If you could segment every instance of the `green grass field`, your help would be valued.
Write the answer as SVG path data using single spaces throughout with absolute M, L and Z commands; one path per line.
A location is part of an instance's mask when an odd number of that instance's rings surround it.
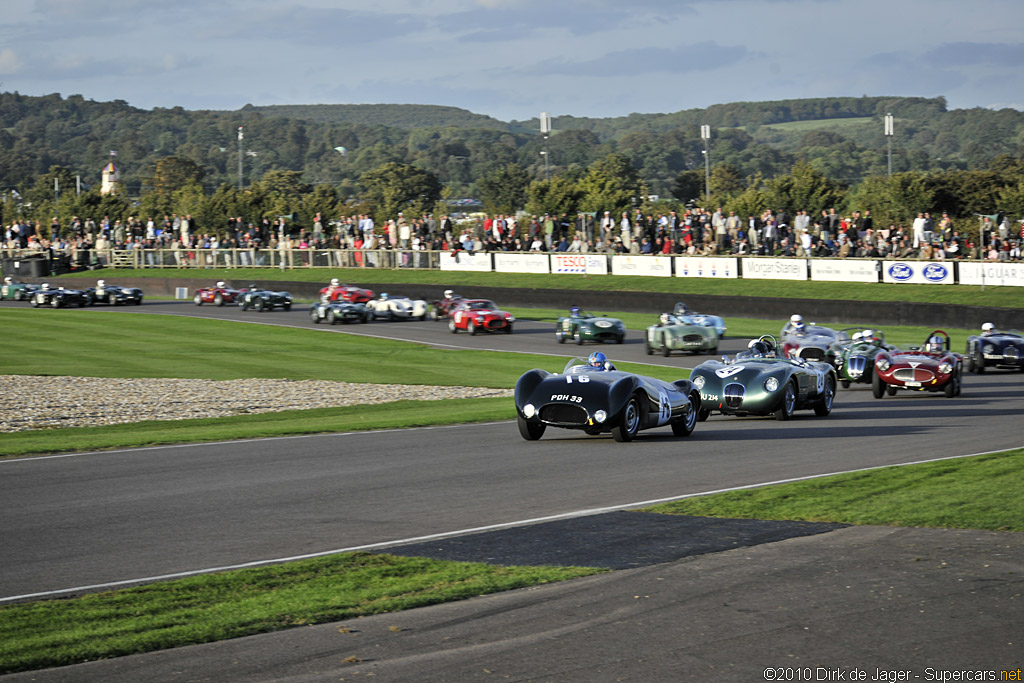
M 372 287 L 379 283 L 400 283 L 441 285 L 458 289 L 476 286 L 540 289 L 657 292 L 677 293 L 682 297 L 688 295 L 752 296 L 850 301 L 909 301 L 1018 308 L 1022 307 L 1022 294 L 1017 287 L 987 287 L 960 285 L 872 284 L 781 280 L 726 280 L 629 276 L 487 273 L 416 270 L 342 269 L 293 269 L 284 271 L 268 269 L 207 269 L 161 270 L 157 269 L 88 271 L 60 276 L 59 280 L 107 278 L 200 278 L 212 281 L 223 279 L 239 285 L 253 281 L 327 282 L 334 276 L 350 284 Z

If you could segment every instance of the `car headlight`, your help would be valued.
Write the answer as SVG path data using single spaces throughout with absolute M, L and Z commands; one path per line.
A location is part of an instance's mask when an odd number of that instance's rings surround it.
M 704 376 L 698 376 L 692 380 L 694 386 L 699 390 L 703 389 L 706 379 Z
M 607 418 L 607 412 L 603 410 L 599 410 L 595 412 L 593 417 L 595 422 L 600 423 L 604 423 Z
M 890 363 L 887 359 L 881 358 L 876 361 L 876 367 L 878 371 L 884 372 L 888 370 L 890 366 Z
M 938 369 L 940 373 L 945 374 L 949 374 L 953 368 L 951 363 L 947 362 L 944 362 L 939 365 Z
M 515 322 L 515 320 L 514 316 L 511 316 L 511 315 L 507 317 L 507 321 L 510 322 L 508 323 Z
M 523 413 L 526 418 L 532 418 L 536 413 L 536 409 L 534 405 L 530 404 L 526 404 L 523 408 Z
M 994 353 L 995 349 L 993 345 L 989 344 L 985 344 L 983 347 L 983 352 L 986 354 L 990 354 Z
M 764 383 L 764 387 L 767 392 L 772 393 L 778 390 L 779 386 L 779 382 L 777 378 L 773 377 L 769 377 Z

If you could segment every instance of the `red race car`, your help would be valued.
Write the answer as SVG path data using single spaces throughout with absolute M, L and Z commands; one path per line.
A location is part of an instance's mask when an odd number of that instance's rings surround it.
M 215 286 L 197 289 L 193 299 L 195 304 L 200 306 L 206 303 L 222 306 L 228 303 L 234 304 L 238 303 L 245 290 L 239 290 L 227 287 L 226 282 L 220 281 Z
M 514 317 L 509 313 L 499 310 L 492 301 L 483 299 L 465 299 L 458 302 L 451 313 L 449 321 L 449 328 L 452 333 L 457 333 L 461 328 L 467 331 L 474 336 L 479 331 L 502 331 L 508 334 L 512 332 Z
M 942 392 L 948 399 L 961 394 L 962 376 L 962 357 L 950 350 L 950 340 L 948 334 L 941 330 L 935 330 L 929 336 L 923 348 L 913 347 L 906 351 L 896 350 L 878 352 L 875 361 L 875 372 L 872 384 L 874 398 L 881 398 L 886 394 L 893 396 L 899 390 Z
M 450 290 L 445 290 L 443 298 L 432 303 L 434 307 L 430 314 L 431 319 L 437 321 L 437 320 L 446 319 L 451 315 L 458 304 L 466 299 Z
M 336 278 L 331 280 L 330 284 L 320 290 L 320 297 L 322 301 L 330 301 L 328 302 L 341 301 L 355 303 L 365 303 L 375 296 L 373 291 L 345 284 L 341 284 L 339 280 Z

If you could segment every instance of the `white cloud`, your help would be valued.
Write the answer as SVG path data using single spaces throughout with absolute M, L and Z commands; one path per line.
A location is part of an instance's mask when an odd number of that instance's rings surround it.
M 14 75 L 20 73 L 24 68 L 24 64 L 12 48 L 4 48 L 0 50 L 0 74 L 5 75 Z

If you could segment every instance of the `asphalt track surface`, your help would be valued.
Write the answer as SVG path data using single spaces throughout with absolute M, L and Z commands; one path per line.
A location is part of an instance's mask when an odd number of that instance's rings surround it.
M 840 391 L 831 417 L 817 418 L 807 411 L 785 425 L 769 419 L 712 417 L 683 440 L 665 430 L 645 432 L 631 444 L 552 429 L 537 443 L 522 442 L 513 423 L 285 438 L 0 461 L 4 538 L 0 548 L 0 598 L 73 589 L 356 548 L 386 550 L 416 543 L 451 549 L 475 529 L 489 553 L 509 547 L 492 535 L 532 531 L 556 544 L 587 537 L 575 523 L 608 523 L 607 538 L 614 538 L 617 512 L 647 502 L 742 486 L 1021 446 L 1019 417 L 1024 411 L 1021 374 L 994 372 L 966 377 L 962 397 L 907 393 L 875 401 L 866 387 Z M 347 680 L 372 672 L 380 680 L 667 680 L 764 680 L 760 666 L 915 667 L 992 668 L 1019 667 L 1023 549 L 1019 534 L 852 528 L 682 557 L 638 562 L 639 567 L 599 577 L 354 622 L 361 639 L 341 643 L 336 625 L 31 674 L 26 680 Z M 451 335 L 441 323 L 374 323 L 321 329 L 482 348 L 575 355 L 596 346 L 562 347 L 554 342 L 551 325 L 522 321 L 513 335 Z M 199 315 L 314 328 L 305 311 L 261 313 L 149 301 L 141 307 L 113 310 Z M 647 357 L 635 331 L 625 345 L 603 345 L 610 358 L 692 367 L 701 357 Z M 726 338 L 721 352 L 739 350 L 743 342 Z M 342 662 L 353 655 L 363 666 Z

